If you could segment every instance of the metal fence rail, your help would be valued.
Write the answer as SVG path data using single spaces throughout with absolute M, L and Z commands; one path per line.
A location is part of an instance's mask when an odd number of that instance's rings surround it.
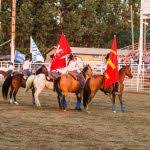
M 150 64 L 144 64 L 140 67 L 142 68 L 141 71 L 140 75 L 138 75 L 138 64 L 131 64 L 132 71 L 133 75 L 133 77 L 132 79 L 126 78 L 124 82 L 125 86 L 125 91 L 130 91 L 139 92 L 150 93 Z M 105 64 L 103 62 L 97 61 L 86 61 L 85 63 L 90 65 L 92 67 L 94 74 L 102 74 L 104 72 L 105 68 Z M 39 66 L 41 66 L 43 64 L 49 69 L 50 68 L 50 64 L 49 63 L 35 63 L 31 65 L 31 68 L 32 72 L 35 72 Z M 8 66 L 9 66 L 7 61 L 3 61 L 1 62 L 0 63 L 0 70 L 8 71 Z M 22 71 L 22 64 L 18 63 L 15 63 L 14 66 L 16 71 Z M 119 68 L 121 68 L 122 64 L 119 64 Z

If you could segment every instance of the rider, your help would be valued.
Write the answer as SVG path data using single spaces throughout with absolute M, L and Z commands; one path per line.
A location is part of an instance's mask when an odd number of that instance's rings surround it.
M 120 94 L 118 90 L 119 83 L 117 82 L 113 84 L 114 88 L 113 89 L 113 94 L 118 95 Z M 107 63 L 109 59 L 109 53 L 108 53 L 105 58 L 106 62 L 106 64 L 105 71 L 107 67 Z M 104 72 L 104 74 L 105 74 L 105 73 Z
M 80 61 L 82 60 L 77 57 L 72 55 L 74 54 L 70 54 L 68 58 L 68 65 L 67 70 L 73 72 L 77 75 L 78 78 L 79 76 L 81 86 L 83 89 L 85 80 L 82 73 L 81 72 L 84 66 L 84 65 L 83 61 Z
M 9 69 L 5 72 L 9 75 L 11 75 L 13 73 L 14 69 L 13 63 L 11 62 L 10 61 L 8 68 Z
M 31 74 L 30 68 L 31 62 L 31 60 L 29 56 L 27 56 L 26 55 L 25 60 L 23 64 L 23 70 L 27 75 L 28 76 L 32 75 Z

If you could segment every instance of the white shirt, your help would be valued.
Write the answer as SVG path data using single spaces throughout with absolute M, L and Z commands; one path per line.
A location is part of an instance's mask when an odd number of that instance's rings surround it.
M 28 69 L 30 69 L 30 62 L 31 61 L 28 60 L 24 61 L 23 66 L 23 70 Z
M 62 68 L 56 70 L 62 74 L 68 73 L 67 72 L 67 67 Z
M 69 62 L 68 69 L 68 71 L 72 71 L 77 70 L 78 72 L 82 72 L 79 70 L 82 70 L 84 65 L 83 61 L 79 58 L 76 58 L 74 59 Z

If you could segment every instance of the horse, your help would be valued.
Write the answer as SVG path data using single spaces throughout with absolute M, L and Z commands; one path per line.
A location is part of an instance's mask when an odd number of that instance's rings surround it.
M 84 88 L 81 88 L 80 82 L 77 78 L 73 76 L 71 72 L 67 73 L 69 74 L 63 74 L 54 81 L 54 91 L 56 91 L 57 95 L 58 102 L 59 106 L 59 108 L 65 111 L 66 110 L 67 104 L 65 99 L 69 92 L 70 93 L 75 93 L 77 98 L 77 101 L 75 109 L 77 110 L 81 110 L 81 106 L 82 90 Z M 90 77 L 92 76 L 92 70 L 90 66 L 88 65 L 86 65 L 81 72 L 81 73 L 84 77 L 85 80 Z
M 116 112 L 115 107 L 115 102 L 116 96 L 113 92 L 114 88 L 114 86 L 112 85 L 106 89 L 104 91 L 104 86 L 103 86 L 105 77 L 106 76 L 102 75 L 97 74 L 99 75 L 94 75 L 90 78 L 87 81 L 84 88 L 83 93 L 83 105 L 86 110 L 87 110 L 89 105 L 92 101 L 92 100 L 94 97 L 97 91 L 100 90 L 106 94 L 110 94 L 112 103 L 112 110 L 114 113 Z M 127 77 L 131 78 L 133 77 L 130 65 L 126 65 L 128 66 L 123 66 L 119 71 L 119 86 L 118 86 L 120 94 L 118 95 L 120 103 L 122 113 L 123 112 L 125 111 L 125 105 L 123 99 L 122 101 L 122 97 L 124 86 L 123 81 L 124 83 L 125 77 L 125 76 L 129 76 Z
M 53 90 L 53 81 L 48 81 L 47 80 L 45 74 L 41 73 L 43 74 L 36 75 L 38 76 L 33 75 L 29 76 L 29 77 L 26 82 L 26 87 L 25 92 L 27 92 L 32 86 L 34 90 L 33 94 L 34 98 L 33 105 L 34 103 L 37 107 L 41 107 L 41 105 L 38 96 L 39 98 L 39 95 L 42 91 L 44 88 L 45 87 L 49 89 Z M 54 79 L 50 77 L 52 75 L 48 74 L 48 75 L 52 80 Z
M 5 71 L 1 70 L 0 69 L 0 74 L 2 74 L 5 79 L 8 75 Z
M 18 74 L 14 74 L 11 76 L 6 77 L 6 78 L 2 86 L 2 94 L 4 99 L 7 99 L 8 95 L 9 88 L 11 87 L 10 94 L 9 92 L 10 98 L 10 103 L 15 103 L 13 104 L 19 105 L 19 104 L 16 99 L 16 95 L 20 87 L 21 87 L 25 88 L 26 86 L 26 79 L 24 79 L 24 74 L 22 73 L 16 73 Z M 43 64 L 41 68 L 37 70 L 35 74 L 37 75 L 41 73 L 47 74 L 47 69 Z M 32 89 L 32 96 L 34 100 L 34 89 Z M 13 94 L 13 98 L 12 100 L 12 96 Z

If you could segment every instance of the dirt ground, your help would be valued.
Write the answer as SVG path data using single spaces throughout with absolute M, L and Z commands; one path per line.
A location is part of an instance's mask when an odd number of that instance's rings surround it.
M 43 107 L 39 108 L 32 106 L 31 99 L 31 92 L 25 93 L 23 87 L 19 92 L 17 97 L 20 104 L 19 106 L 12 105 L 8 103 L 8 101 L 3 100 L 0 92 L 0 149 L 9 150 L 55 150 L 114 150 L 128 150 L 132 149 L 139 150 L 146 150 L 150 149 L 150 94 L 124 93 L 124 99 L 126 103 L 126 112 L 121 114 L 120 110 L 119 101 L 116 102 L 117 112 L 116 114 L 113 114 L 111 110 L 111 102 L 109 97 L 100 92 L 97 93 L 92 104 L 90 107 L 91 114 L 84 111 L 78 111 L 74 110 L 76 100 L 74 95 L 70 94 L 67 99 L 69 104 L 68 111 L 64 112 L 59 110 L 56 98 L 56 94 L 52 91 L 46 89 L 42 92 L 40 96 L 40 101 Z M 0 85 L 0 89 L 1 91 L 1 83 Z

